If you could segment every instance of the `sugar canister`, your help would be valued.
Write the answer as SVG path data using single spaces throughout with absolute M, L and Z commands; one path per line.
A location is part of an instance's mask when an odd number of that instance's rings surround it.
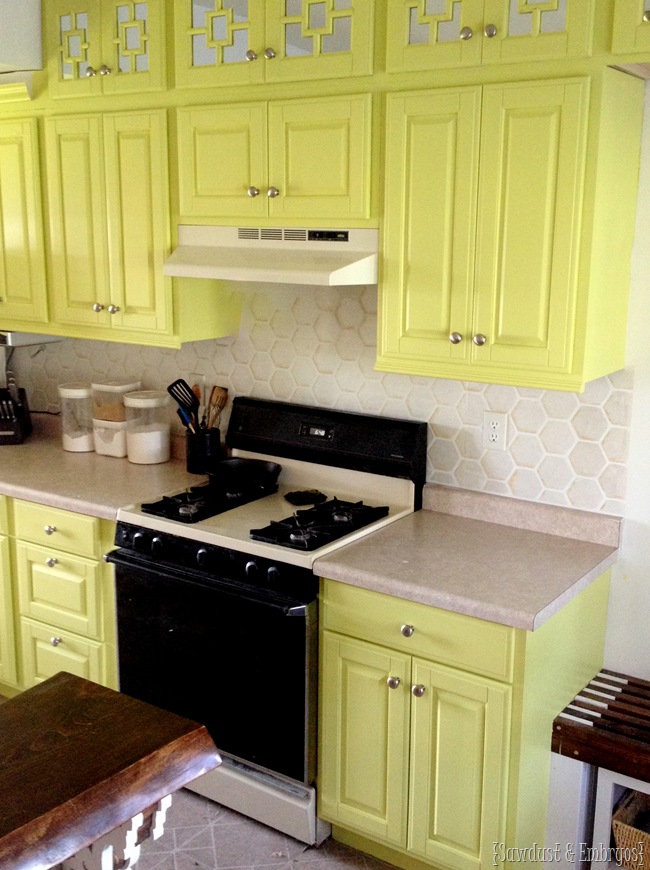
M 126 436 L 128 461 L 138 464 L 151 464 L 165 462 L 170 459 L 170 428 L 169 395 L 163 391 L 137 391 L 124 395 L 124 402 L 127 418 L 127 427 Z

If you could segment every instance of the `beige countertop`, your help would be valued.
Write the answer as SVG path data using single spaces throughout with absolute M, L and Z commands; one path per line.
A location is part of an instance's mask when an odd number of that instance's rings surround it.
M 328 578 L 520 628 L 535 629 L 609 567 L 616 559 L 621 519 L 428 484 L 424 494 L 424 509 L 315 561 L 315 572 Z M 62 450 L 59 418 L 34 415 L 34 432 L 24 444 L 0 446 L 0 494 L 113 520 L 119 508 L 202 482 L 201 476 L 187 474 L 183 458 L 155 465 L 135 465 L 127 460 L 90 453 L 73 453 Z
M 378 531 L 315 561 L 314 571 L 324 577 L 514 627 L 533 631 L 612 565 L 616 558 L 620 522 L 617 518 L 438 487 L 425 487 L 425 509 L 399 520 Z
M 76 453 L 64 451 L 61 446 L 59 417 L 33 415 L 34 431 L 22 445 L 0 445 L 0 494 L 61 508 L 105 519 L 114 520 L 119 507 L 142 501 L 159 498 L 163 493 L 177 491 L 185 487 L 202 482 L 202 476 L 188 474 L 183 460 L 177 459 L 155 465 L 139 465 L 131 463 L 126 459 L 87 453 Z

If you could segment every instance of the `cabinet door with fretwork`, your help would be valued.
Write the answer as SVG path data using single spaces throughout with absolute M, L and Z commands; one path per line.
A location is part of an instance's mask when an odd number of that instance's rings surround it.
M 501 0 L 387 0 L 387 69 L 391 72 L 473 66 L 511 62 L 546 61 L 568 57 L 586 56 L 590 55 L 594 8 L 594 0 L 521 0 L 517 3 L 506 3 Z
M 164 4 L 159 0 L 102 0 L 96 3 L 85 0 L 47 0 L 44 4 L 44 31 L 49 62 L 48 71 L 49 95 L 56 98 L 158 90 L 165 86 L 164 35 Z

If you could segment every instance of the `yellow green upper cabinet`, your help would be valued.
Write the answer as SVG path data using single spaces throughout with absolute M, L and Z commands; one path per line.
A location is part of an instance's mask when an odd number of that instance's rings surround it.
M 19 321 L 37 324 L 47 322 L 47 308 L 44 247 L 37 123 L 35 119 L 0 121 L 0 322 L 7 326 Z
M 612 48 L 613 53 L 640 53 L 650 56 L 650 4 L 645 0 L 616 0 L 613 31 Z
M 378 370 L 550 389 L 583 390 L 585 382 L 624 367 L 629 269 L 636 200 L 644 82 L 610 68 L 590 77 L 520 82 L 388 95 L 383 276 L 380 283 Z
M 372 73 L 373 18 L 374 0 L 223 0 L 175 0 L 176 87 L 213 86 L 316 79 L 365 75 Z
M 445 68 L 509 62 L 545 61 L 590 55 L 595 0 L 516 0 L 510 3 L 503 0 L 387 0 L 387 68 L 390 72 Z
M 134 113 L 97 114 L 48 118 L 45 122 L 50 239 L 50 278 L 54 321 L 60 325 L 92 328 L 93 337 L 99 337 L 101 331 L 115 329 L 126 335 L 169 330 L 171 321 L 170 287 L 161 270 L 169 244 L 166 119 L 164 109 Z
M 163 0 L 45 0 L 43 7 L 45 43 L 48 59 L 48 83 L 50 97 L 68 97 L 161 90 L 166 84 L 165 55 L 165 13 Z
M 334 220 L 347 221 L 367 218 L 369 214 L 370 188 L 371 95 L 350 96 L 183 108 L 178 110 L 180 209 L 181 217 L 219 220 L 240 219 Z

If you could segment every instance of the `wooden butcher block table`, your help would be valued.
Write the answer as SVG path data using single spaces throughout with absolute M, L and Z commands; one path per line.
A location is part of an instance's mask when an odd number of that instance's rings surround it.
M 137 844 L 164 815 L 167 796 L 205 772 L 219 765 L 221 760 L 206 727 L 70 674 L 60 673 L 0 705 L 0 870 L 47 870 L 62 863 L 65 869 L 102 867 L 101 852 L 114 848 L 112 867 L 129 868 L 137 858 Z

